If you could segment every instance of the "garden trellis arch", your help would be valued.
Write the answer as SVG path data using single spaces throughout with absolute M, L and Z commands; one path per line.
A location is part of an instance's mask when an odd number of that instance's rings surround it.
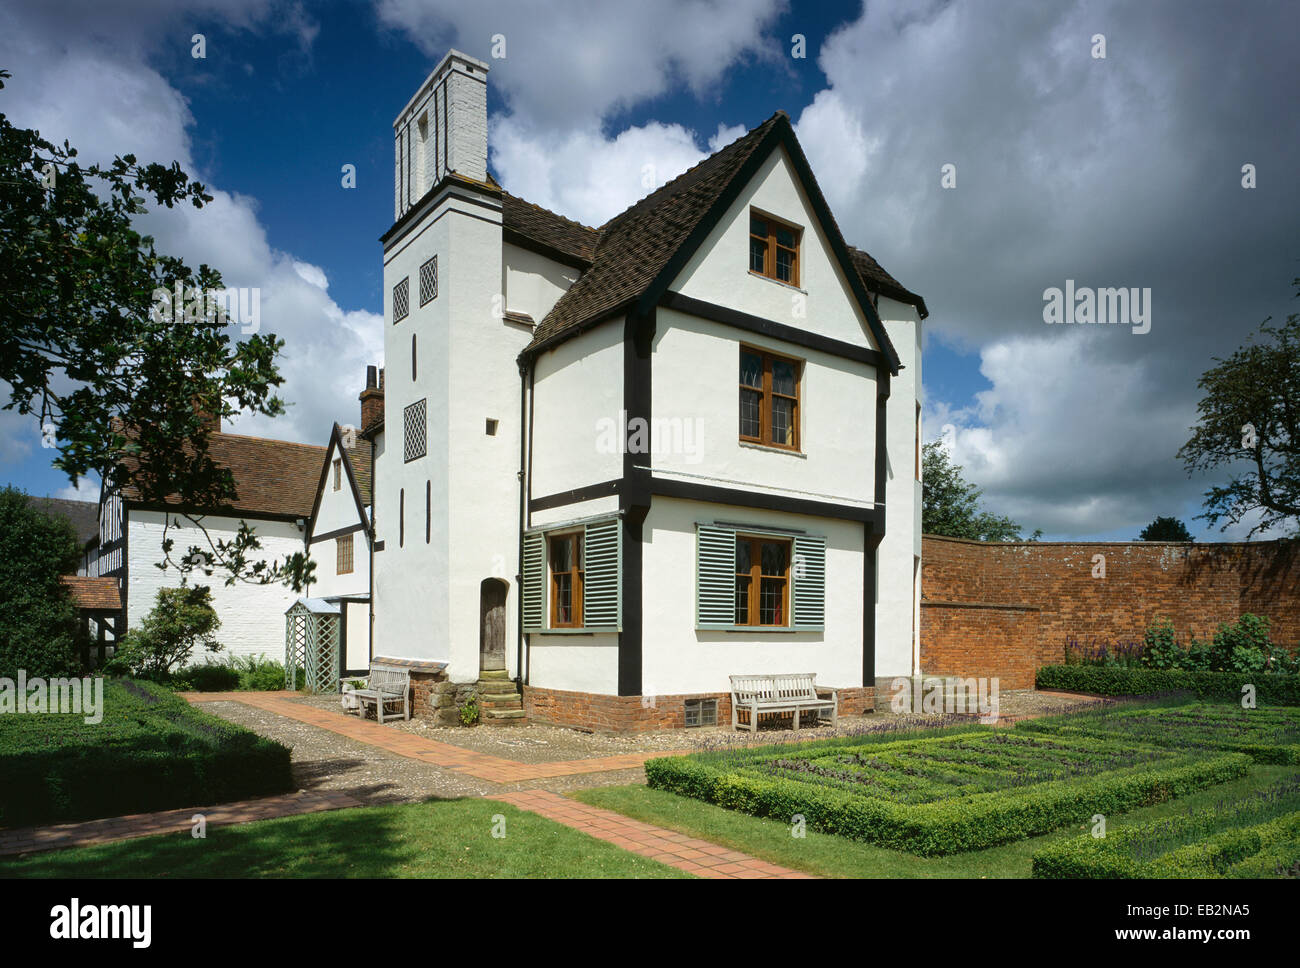
M 286 611 L 285 652 L 286 689 L 295 689 L 298 669 L 304 670 L 304 689 L 316 694 L 336 692 L 340 668 L 340 636 L 341 612 L 338 605 L 318 598 L 300 598 Z

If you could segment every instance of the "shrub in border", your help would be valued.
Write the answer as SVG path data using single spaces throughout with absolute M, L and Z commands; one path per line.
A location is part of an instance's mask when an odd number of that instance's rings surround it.
M 1257 702 L 1300 706 L 1300 675 L 1145 669 L 1068 665 L 1052 665 L 1038 668 L 1035 685 L 1040 689 L 1050 689 L 1113 696 L 1151 696 L 1183 692 L 1189 692 L 1202 699 L 1218 701 L 1240 702 L 1243 685 L 1254 685 Z

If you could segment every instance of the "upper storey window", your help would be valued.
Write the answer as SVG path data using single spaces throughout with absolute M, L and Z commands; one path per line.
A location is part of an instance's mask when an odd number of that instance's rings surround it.
M 799 410 L 801 365 L 799 361 L 742 346 L 740 350 L 739 389 L 740 418 L 739 435 L 741 440 L 785 449 L 799 450 Z
M 750 231 L 750 252 L 749 267 L 752 272 L 795 286 L 799 286 L 799 247 L 801 229 L 757 212 L 751 212 Z

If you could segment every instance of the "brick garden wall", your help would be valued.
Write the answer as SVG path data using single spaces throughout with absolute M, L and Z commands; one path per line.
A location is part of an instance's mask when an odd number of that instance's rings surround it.
M 1293 648 L 1300 644 L 1300 545 L 1293 542 L 1198 544 L 1150 542 L 1112 543 L 981 543 L 925 535 L 922 556 L 921 656 L 923 673 L 1000 676 L 1002 689 L 1032 686 L 1034 667 L 1061 661 L 1066 638 L 1136 639 L 1158 615 L 1172 619 L 1182 642 L 1189 637 L 1209 638 L 1218 624 L 1250 611 L 1271 618 L 1275 641 Z M 1105 556 L 1105 577 L 1093 577 L 1095 555 Z

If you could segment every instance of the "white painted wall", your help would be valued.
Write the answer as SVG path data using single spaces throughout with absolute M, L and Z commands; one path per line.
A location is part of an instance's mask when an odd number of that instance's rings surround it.
M 675 292 L 858 345 L 879 349 L 872 340 L 864 313 L 854 300 L 848 281 L 833 254 L 783 148 L 772 153 L 670 287 Z M 800 246 L 800 288 L 749 272 L 749 218 L 751 206 L 804 229 Z
M 255 585 L 243 582 L 227 587 L 219 572 L 210 579 L 197 579 L 211 586 L 213 603 L 222 623 L 216 637 L 227 647 L 223 655 L 262 655 L 282 662 L 284 657 L 284 613 L 297 597 L 289 588 L 281 584 Z M 128 567 L 127 616 L 129 629 L 137 628 L 145 615 L 152 609 L 159 588 L 179 586 L 179 576 L 175 569 L 161 570 L 154 566 L 163 559 L 161 548 L 165 518 L 161 512 L 132 509 L 128 516 Z M 295 523 L 246 519 L 262 542 L 261 555 L 271 562 L 303 549 L 303 535 Z M 177 555 L 193 544 L 207 548 L 207 540 L 198 528 L 185 522 L 183 527 L 170 529 L 167 536 L 173 539 Z M 239 519 L 211 516 L 202 521 L 213 539 L 232 539 L 238 529 Z M 204 656 L 194 655 L 197 662 Z
M 886 534 L 878 551 L 877 678 L 911 675 L 914 671 L 915 638 L 919 633 L 919 581 L 914 590 L 913 575 L 914 556 L 920 556 L 921 542 L 919 521 L 920 485 L 916 473 L 916 448 L 915 411 L 921 388 L 920 318 L 916 308 L 882 296 L 877 309 L 899 354 L 903 369 L 891 380 L 891 393 L 887 409 L 887 435 Z
M 536 498 L 622 477 L 622 456 L 617 447 L 623 402 L 623 325 L 614 320 L 579 335 L 538 356 L 534 370 L 532 446 L 532 497 Z M 611 422 L 616 433 L 602 433 L 602 421 Z
M 591 634 L 534 633 L 527 638 L 531 639 L 529 685 L 536 687 L 614 695 L 618 693 L 618 636 L 611 633 Z
M 875 370 L 870 366 L 776 340 L 754 338 L 739 329 L 663 308 L 659 309 L 652 367 L 653 424 L 672 432 L 682 427 L 681 442 L 687 441 L 686 427 L 694 427 L 697 447 L 657 447 L 653 454 L 654 470 L 699 475 L 762 490 L 784 491 L 846 503 L 871 503 L 874 498 L 875 437 Z M 800 407 L 801 453 L 753 446 L 739 441 L 738 371 L 741 343 L 803 360 Z
M 819 684 L 848 687 L 862 685 L 862 627 L 863 529 L 862 524 L 736 507 L 655 497 L 645 523 L 644 574 L 643 694 L 650 695 L 729 691 L 728 675 L 815 672 Z M 827 536 L 825 632 L 758 632 L 696 631 L 695 626 L 695 524 L 715 520 L 771 527 L 795 528 Z
M 528 314 L 536 322 L 540 322 L 564 293 L 579 278 L 579 270 L 556 262 L 530 250 L 510 244 L 504 244 L 502 257 L 504 306 L 507 310 Z

